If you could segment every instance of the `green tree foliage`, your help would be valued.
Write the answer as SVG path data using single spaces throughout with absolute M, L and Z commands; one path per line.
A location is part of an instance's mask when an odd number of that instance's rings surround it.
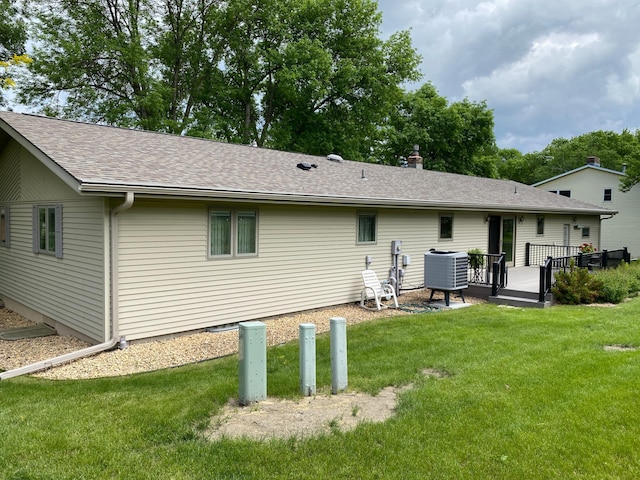
M 387 140 L 380 148 L 382 158 L 385 163 L 396 164 L 400 158 L 409 154 L 413 145 L 419 145 L 426 169 L 473 175 L 492 177 L 496 175 L 497 149 L 495 145 L 493 112 L 488 108 L 485 102 L 471 102 L 467 99 L 450 104 L 437 91 L 431 83 L 426 83 L 414 92 L 406 93 L 396 110 L 392 114 L 386 128 Z
M 19 13 L 13 0 L 0 0 L 0 68 L 3 70 L 0 74 L 0 89 L 12 87 L 16 84 L 11 77 L 9 71 L 12 67 L 26 64 L 30 62 L 30 58 L 25 55 L 25 43 L 27 38 L 25 25 L 23 20 L 19 17 Z M 5 100 L 0 90 L 0 105 L 5 105 Z
M 559 138 L 555 139 L 540 152 L 535 152 L 522 155 L 503 155 L 499 170 L 501 177 L 507 178 L 529 184 L 544 180 L 577 168 L 585 164 L 587 157 L 594 156 L 600 158 L 601 166 L 613 170 L 622 171 L 623 165 L 627 165 L 627 176 L 620 188 L 629 188 L 640 180 L 640 133 L 625 130 L 620 133 L 608 131 L 595 131 L 569 139 Z
M 379 38 L 381 18 L 374 0 L 236 0 L 227 3 L 214 0 L 49 0 L 30 4 L 38 21 L 34 34 L 38 41 L 32 81 L 22 89 L 24 102 L 41 104 L 48 114 L 148 129 L 173 132 L 317 154 L 340 153 L 354 159 L 364 159 L 379 132 L 377 127 L 401 96 L 401 83 L 418 79 L 419 57 L 411 46 L 408 32 L 401 32 L 384 41 Z

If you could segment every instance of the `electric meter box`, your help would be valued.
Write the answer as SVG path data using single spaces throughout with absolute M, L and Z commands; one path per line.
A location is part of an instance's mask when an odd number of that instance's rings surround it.
M 395 240 L 391 242 L 391 251 L 392 255 L 399 255 L 401 252 L 402 245 L 402 241 L 400 240 Z

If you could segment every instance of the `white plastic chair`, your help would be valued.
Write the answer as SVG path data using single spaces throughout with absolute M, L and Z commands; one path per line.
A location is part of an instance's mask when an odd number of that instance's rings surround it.
M 369 310 L 380 310 L 384 308 L 388 308 L 388 305 L 382 303 L 382 300 L 389 300 L 393 299 L 395 308 L 398 308 L 397 296 L 393 286 L 389 284 L 381 284 L 373 270 L 364 270 L 362 273 L 364 287 L 361 293 L 361 299 L 360 306 Z M 367 302 L 375 299 L 376 308 L 370 307 L 367 306 Z

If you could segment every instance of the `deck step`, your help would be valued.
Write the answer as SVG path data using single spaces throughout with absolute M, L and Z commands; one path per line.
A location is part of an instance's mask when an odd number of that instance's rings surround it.
M 545 308 L 551 306 L 551 301 L 539 302 L 537 298 L 530 298 L 519 296 L 513 296 L 505 295 L 501 292 L 498 296 L 489 296 L 488 301 L 490 303 L 500 305 L 505 305 L 517 307 L 534 308 Z

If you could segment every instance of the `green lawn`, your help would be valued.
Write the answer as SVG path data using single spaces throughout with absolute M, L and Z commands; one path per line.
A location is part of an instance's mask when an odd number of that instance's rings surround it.
M 386 386 L 415 383 L 416 387 L 402 394 L 396 416 L 383 424 L 366 424 L 349 433 L 338 432 L 308 440 L 228 441 L 210 443 L 199 436 L 210 415 L 237 393 L 237 356 L 169 370 L 121 378 L 58 382 L 22 377 L 0 382 L 0 478 L 31 479 L 97 478 L 262 479 L 272 478 L 459 479 L 640 478 L 640 351 L 604 351 L 605 344 L 640 345 L 640 297 L 613 308 L 585 307 L 556 307 L 544 310 L 522 310 L 483 305 L 453 311 L 386 319 L 348 328 L 349 388 L 374 393 Z M 298 388 L 298 347 L 296 343 L 268 350 L 269 396 L 296 397 Z M 318 336 L 318 387 L 331 386 L 328 336 Z M 420 370 L 431 367 L 450 373 L 445 379 L 423 378 Z

